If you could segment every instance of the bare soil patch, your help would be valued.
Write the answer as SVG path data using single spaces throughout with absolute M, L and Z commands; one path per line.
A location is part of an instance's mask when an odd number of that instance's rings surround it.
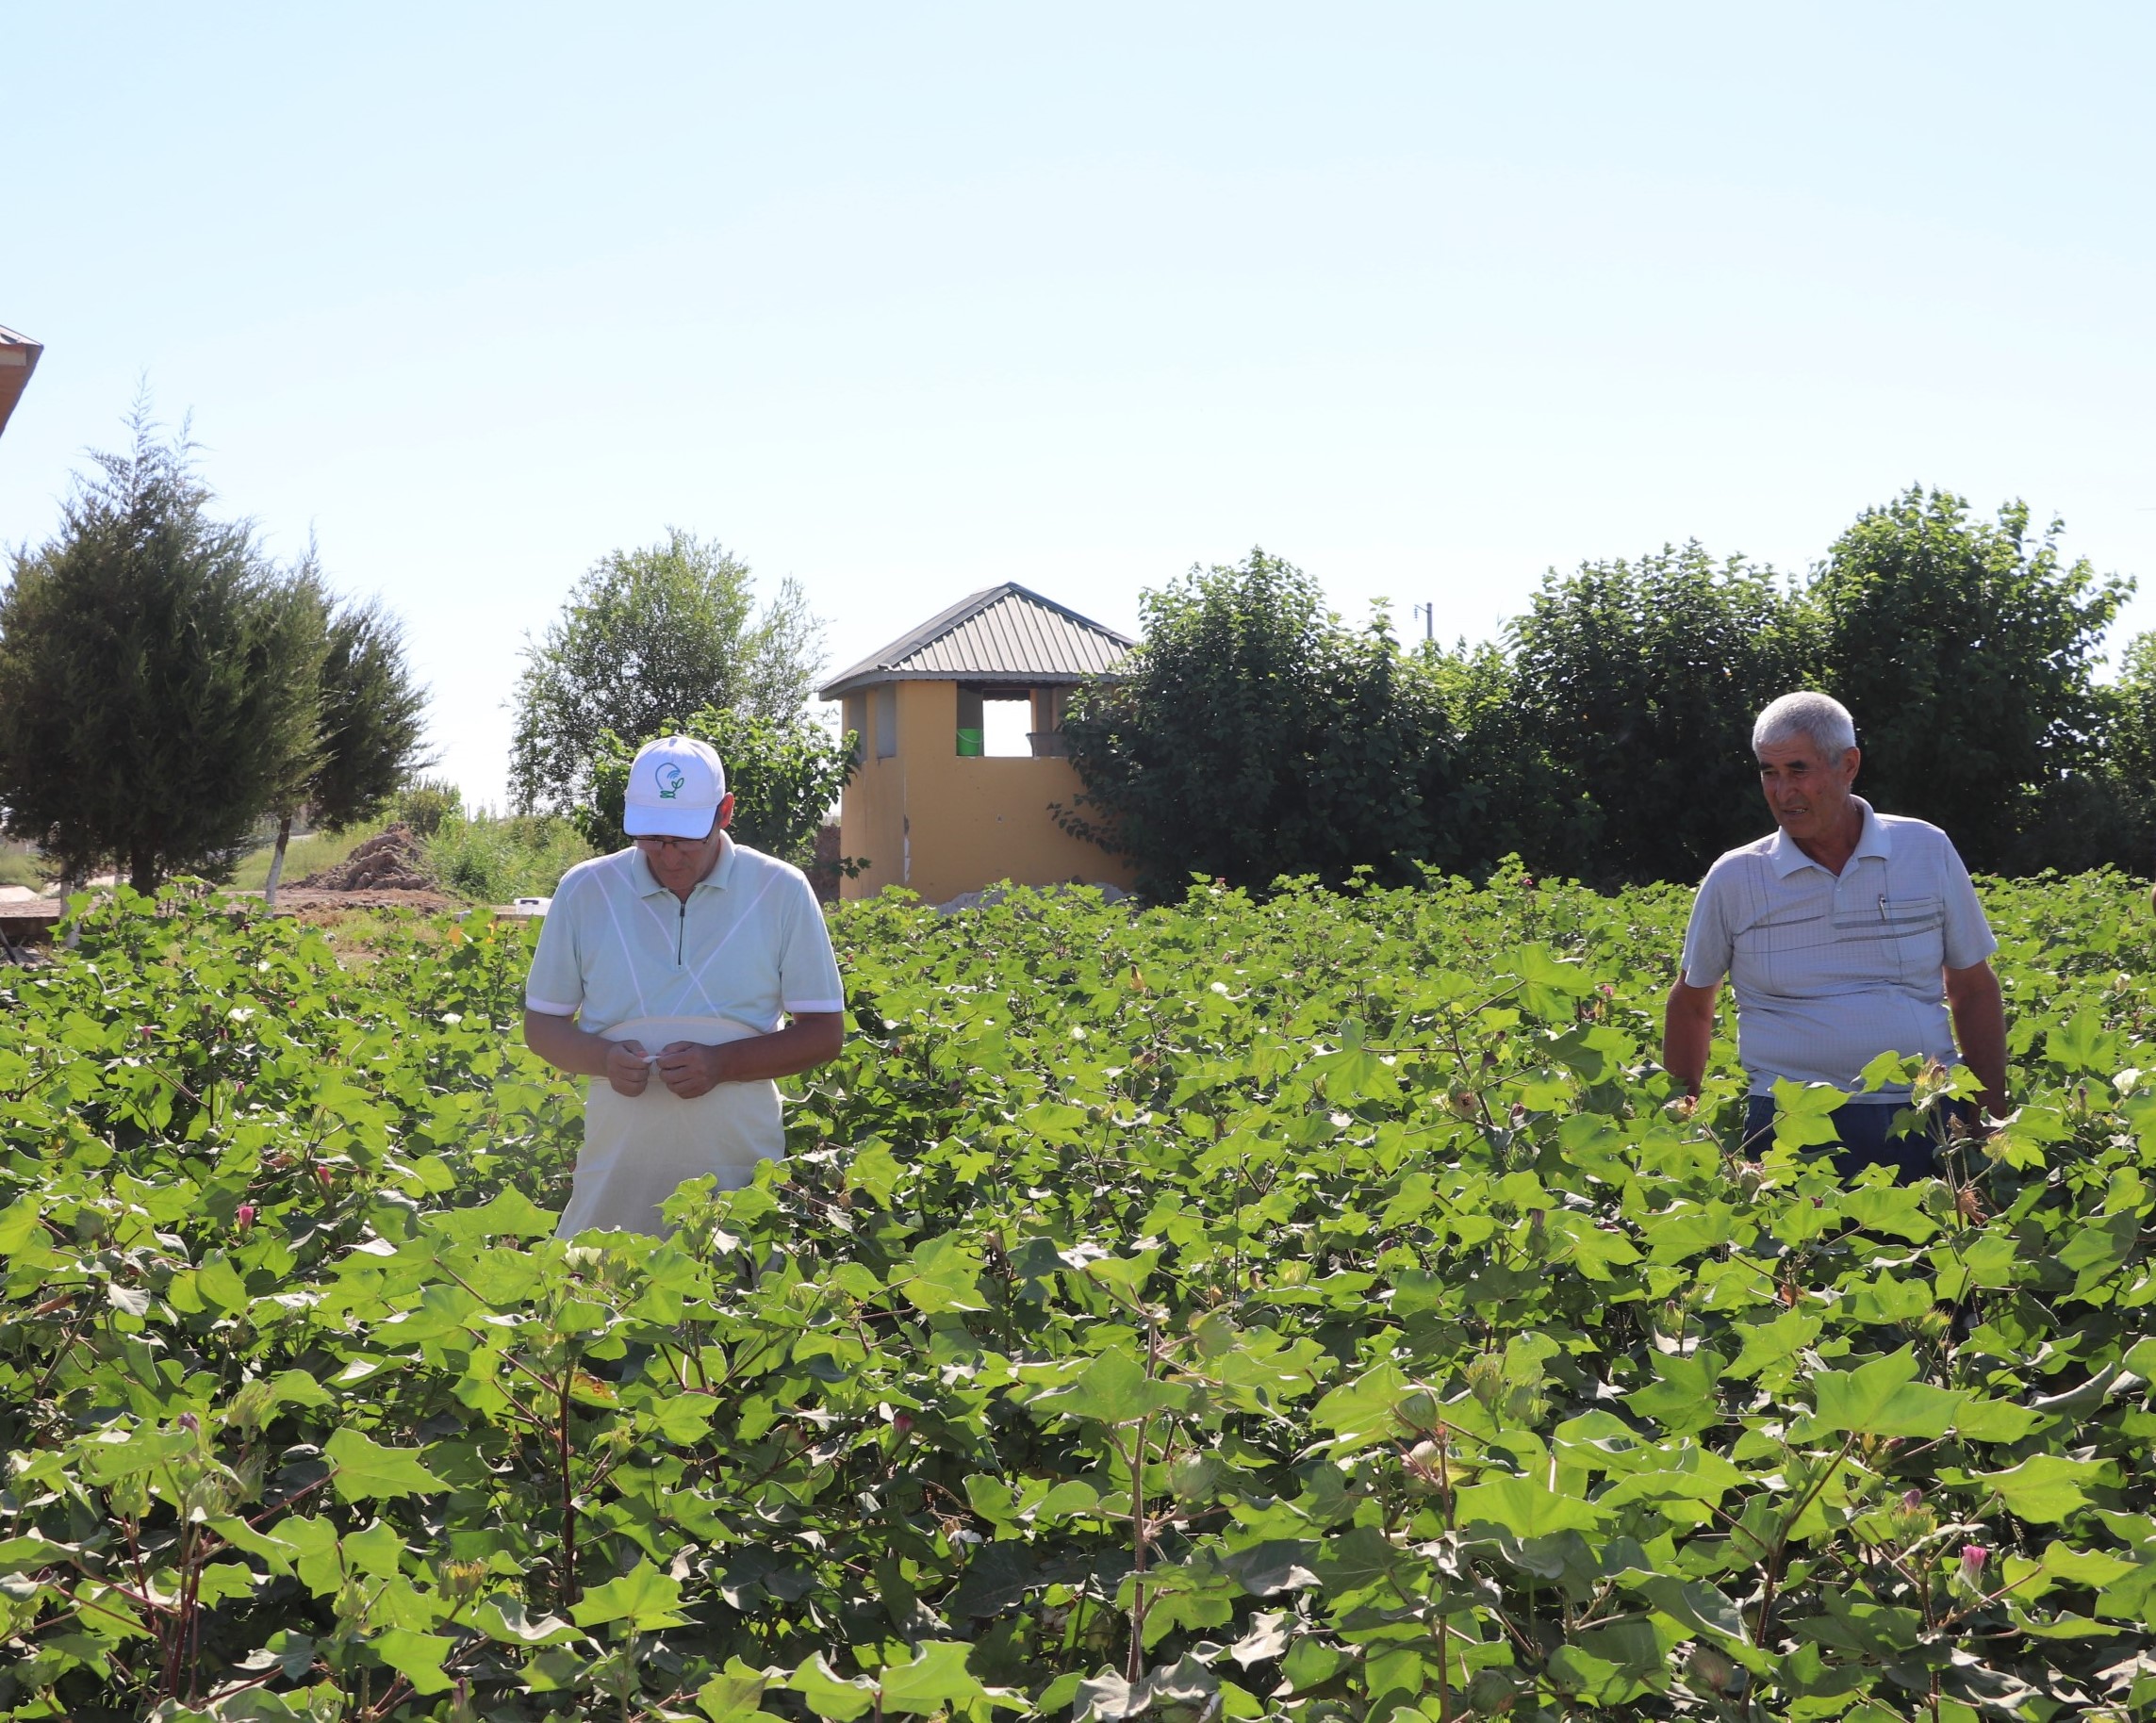
M 399 822 L 359 845 L 341 862 L 292 882 L 292 892 L 407 892 L 438 893 L 438 883 L 426 872 L 418 837 L 407 825 Z

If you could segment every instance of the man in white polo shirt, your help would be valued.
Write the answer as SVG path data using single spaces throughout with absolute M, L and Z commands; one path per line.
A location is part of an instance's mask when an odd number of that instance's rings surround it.
M 1752 743 L 1777 832 L 1720 857 L 1695 897 L 1679 976 L 1667 1000 L 1664 1066 L 1697 1096 L 1710 1049 L 1719 983 L 1728 975 L 1737 1001 L 1739 1058 L 1751 1080 L 1745 1142 L 1750 1153 L 1771 1137 L 1775 1080 L 1832 1084 L 1854 1095 L 1833 1114 L 1842 1145 L 1835 1162 L 1845 1176 L 1868 1164 L 1891 1165 L 1904 1183 L 1931 1175 L 1933 1143 L 1920 1134 L 1889 1137 L 1892 1121 L 1910 1102 L 1906 1084 L 1858 1095 L 1862 1069 L 1886 1050 L 1967 1065 L 1983 1084 L 1982 1106 L 1995 1117 L 2006 1112 L 2005 1030 L 2000 989 L 1987 960 L 1997 946 L 1963 863 L 1946 833 L 1921 820 L 1880 814 L 1852 791 L 1861 759 L 1850 713 L 1827 695 L 1806 692 L 1782 696 L 1757 716 Z
M 800 870 L 733 842 L 726 830 L 734 807 L 717 754 L 704 742 L 678 735 L 646 745 L 632 763 L 622 824 L 633 846 L 571 868 L 553 895 L 528 978 L 523 1029 L 531 1049 L 562 1071 L 588 1076 L 585 1140 L 557 1234 L 567 1239 L 592 1228 L 664 1233 L 660 1206 L 683 1180 L 715 1173 L 722 1190 L 749 1184 L 758 1162 L 784 1153 L 777 1080 L 834 1058 L 843 1042 L 843 989 L 820 907 Z

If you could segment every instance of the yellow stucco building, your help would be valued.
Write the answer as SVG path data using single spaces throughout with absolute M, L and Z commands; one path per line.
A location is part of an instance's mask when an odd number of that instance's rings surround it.
M 831 681 L 820 697 L 843 702 L 845 728 L 861 738 L 861 762 L 841 800 L 841 849 L 868 865 L 841 887 L 845 898 L 867 897 L 897 884 L 937 903 L 1002 880 L 1036 886 L 1078 881 L 1129 886 L 1133 878 L 1126 861 L 1061 829 L 1049 809 L 1073 803 L 1082 787 L 1064 752 L 1061 717 L 1071 688 L 1090 677 L 1110 673 L 1135 642 L 1016 583 L 1007 583 L 963 599 Z M 1025 702 L 1024 752 L 992 752 L 996 735 L 1016 728 L 989 721 L 997 702 Z

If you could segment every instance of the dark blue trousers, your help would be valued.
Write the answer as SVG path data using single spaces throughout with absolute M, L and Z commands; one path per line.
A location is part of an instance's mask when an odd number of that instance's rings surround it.
M 1916 1124 L 1904 1135 L 1888 1135 L 1895 1116 L 1906 1109 L 1906 1102 L 1882 1103 L 1852 1100 L 1829 1115 L 1836 1128 L 1840 1145 L 1832 1157 L 1838 1175 L 1850 1179 L 1866 1167 L 1880 1165 L 1894 1168 L 1898 1183 L 1910 1184 L 1934 1175 L 1934 1142 L 1929 1124 Z M 1754 1159 L 1772 1142 L 1775 1110 L 1771 1096 L 1749 1096 L 1742 1153 Z M 1950 1118 L 1958 1118 L 1973 1126 L 1976 1121 L 1974 1105 L 1965 1101 L 1942 1102 Z

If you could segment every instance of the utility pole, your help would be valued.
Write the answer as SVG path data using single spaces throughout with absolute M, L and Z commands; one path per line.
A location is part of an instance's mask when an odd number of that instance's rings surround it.
M 1425 624 L 1425 641 L 1434 643 L 1434 603 L 1424 602 L 1412 605 L 1411 615 L 1418 615 L 1424 619 Z

